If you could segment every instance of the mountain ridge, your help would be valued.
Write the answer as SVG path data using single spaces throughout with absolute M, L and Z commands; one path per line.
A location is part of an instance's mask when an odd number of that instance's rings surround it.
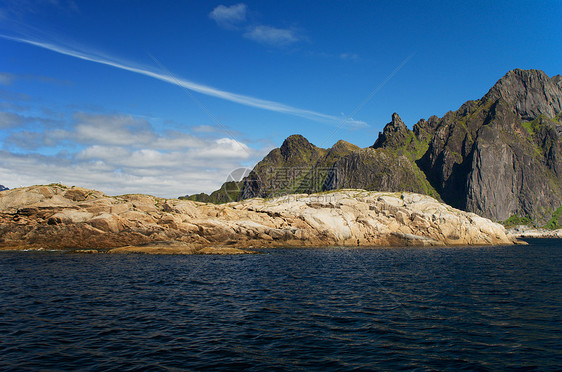
M 356 188 L 380 191 L 411 191 L 430 195 L 457 208 L 499 221 L 515 216 L 527 217 L 540 223 L 546 223 L 562 205 L 562 78 L 559 74 L 550 79 L 543 71 L 514 69 L 508 72 L 495 83 L 482 98 L 465 102 L 455 111 L 449 111 L 442 117 L 433 116 L 419 120 L 410 130 L 396 112 L 371 147 L 363 148 L 339 141 L 329 149 L 318 148 L 300 135 L 289 136 L 279 148 L 273 150 L 257 164 L 247 177 L 238 184 L 239 192 L 231 192 L 229 198 L 221 201 L 240 200 L 255 197 L 271 197 L 294 193 L 309 193 L 346 188 Z M 211 201 L 198 198 L 189 197 L 194 200 Z

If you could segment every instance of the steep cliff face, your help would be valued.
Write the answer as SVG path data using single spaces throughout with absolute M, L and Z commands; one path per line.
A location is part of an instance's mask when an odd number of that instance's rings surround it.
M 458 208 L 501 221 L 513 216 L 528 217 L 540 223 L 546 223 L 562 204 L 562 79 L 560 75 L 550 78 L 540 70 L 517 70 L 507 72 L 481 99 L 468 101 L 456 111 L 449 112 L 441 118 L 433 116 L 426 120 L 422 119 L 410 130 L 396 112 L 370 148 L 361 149 L 344 141 L 339 141 L 330 149 L 321 149 L 309 143 L 304 137 L 296 135 L 288 137 L 281 147 L 268 154 L 239 186 L 240 190 L 231 200 L 276 196 L 293 193 L 308 193 L 345 188 L 356 188 L 381 191 L 409 191 L 428 194 Z
M 498 81 L 482 99 L 465 103 L 458 111 L 447 113 L 436 125 L 427 151 L 418 163 L 445 202 L 456 207 L 498 220 L 504 220 L 513 215 L 528 216 L 542 223 L 562 204 L 562 182 L 560 176 L 562 126 L 560 120 L 562 93 L 559 76 L 552 79 L 539 70 L 515 70 L 508 73 Z
M 367 148 L 352 153 L 337 160 L 334 164 L 323 186 L 323 190 L 332 190 L 346 188 L 356 188 L 368 190 L 391 191 L 401 190 L 426 194 L 438 197 L 437 193 L 433 190 L 423 174 L 416 165 L 407 156 L 394 153 L 388 150 Z
M 495 101 L 501 99 L 507 102 L 509 106 L 513 108 L 514 112 L 524 120 L 532 120 L 542 115 L 552 118 L 558 115 L 562 110 L 562 78 L 559 74 L 551 79 L 543 72 L 539 70 L 526 70 L 516 69 L 509 72 L 496 83 L 490 90 L 483 99 L 487 101 Z
M 537 221 L 544 223 L 561 204 L 562 200 L 561 178 L 556 173 L 556 166 L 560 160 L 559 156 L 553 154 L 560 149 L 560 136 L 556 146 L 549 142 L 549 134 L 554 135 L 554 127 L 562 128 L 549 120 L 538 119 L 536 125 L 538 129 L 536 135 L 527 132 L 524 122 L 514 120 L 506 127 L 505 115 L 513 115 L 505 105 L 497 104 L 497 110 L 504 110 L 504 115 L 496 113 L 495 119 L 479 130 L 473 153 L 468 159 L 471 163 L 470 170 L 467 176 L 467 186 L 466 205 L 464 209 L 499 220 L 505 220 L 513 215 L 528 216 Z

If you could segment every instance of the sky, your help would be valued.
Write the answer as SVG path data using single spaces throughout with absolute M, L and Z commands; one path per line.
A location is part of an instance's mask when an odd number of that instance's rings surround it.
M 236 168 L 250 168 L 292 134 L 302 134 L 312 143 L 325 149 L 342 139 L 364 148 L 371 145 L 396 111 L 410 128 L 420 119 L 458 109 L 467 100 L 481 98 L 509 69 L 541 69 L 551 77 L 562 73 L 562 1 L 315 1 L 311 0 L 287 1 L 57 0 L 0 0 L 0 183 L 10 188 L 40 184 L 59 183 L 97 189 L 110 195 L 144 193 L 168 198 L 216 190 Z

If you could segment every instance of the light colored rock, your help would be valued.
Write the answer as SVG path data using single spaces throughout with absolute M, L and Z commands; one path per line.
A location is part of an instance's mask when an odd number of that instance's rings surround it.
M 79 188 L 66 188 L 60 185 L 50 185 L 11 190 L 0 193 L 0 247 L 40 245 L 49 248 L 109 249 L 113 252 L 178 253 L 205 253 L 202 249 L 217 247 L 240 249 L 250 247 L 319 246 L 454 245 L 512 244 L 512 239 L 506 235 L 503 226 L 471 213 L 466 213 L 441 203 L 428 196 L 409 193 L 390 193 L 359 190 L 346 190 L 310 195 L 294 195 L 273 199 L 252 199 L 234 203 L 215 205 L 182 200 L 167 200 L 145 195 L 125 195 L 113 198 L 95 191 Z M 172 242 L 165 246 L 159 242 Z
M 93 227 L 102 231 L 108 232 L 119 233 L 119 231 L 123 229 L 126 224 L 118 216 L 113 214 L 107 213 L 100 215 L 88 220 L 88 224 L 89 224 Z
M 119 203 L 111 205 L 110 209 L 110 213 L 115 214 L 119 214 L 127 212 L 130 210 L 130 205 L 125 203 Z
M 507 230 L 507 235 L 512 238 L 516 239 L 523 238 L 562 238 L 562 229 L 552 230 L 536 228 L 532 228 L 524 225 L 520 225 L 514 227 Z
M 59 212 L 51 216 L 56 219 L 59 219 L 66 223 L 78 223 L 87 221 L 92 218 L 94 214 L 83 210 L 69 209 L 64 209 Z

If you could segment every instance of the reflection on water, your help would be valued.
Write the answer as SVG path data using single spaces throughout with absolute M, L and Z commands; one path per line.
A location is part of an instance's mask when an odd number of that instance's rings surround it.
M 181 369 L 249 369 L 333 370 L 414 368 L 429 369 L 498 369 L 513 367 L 552 369 L 562 366 L 562 245 L 560 240 L 533 240 L 529 246 L 456 248 L 290 249 L 267 250 L 264 255 L 232 256 L 84 255 L 47 252 L 0 252 L 0 368 L 63 369 L 133 369 L 145 367 L 156 370 Z

